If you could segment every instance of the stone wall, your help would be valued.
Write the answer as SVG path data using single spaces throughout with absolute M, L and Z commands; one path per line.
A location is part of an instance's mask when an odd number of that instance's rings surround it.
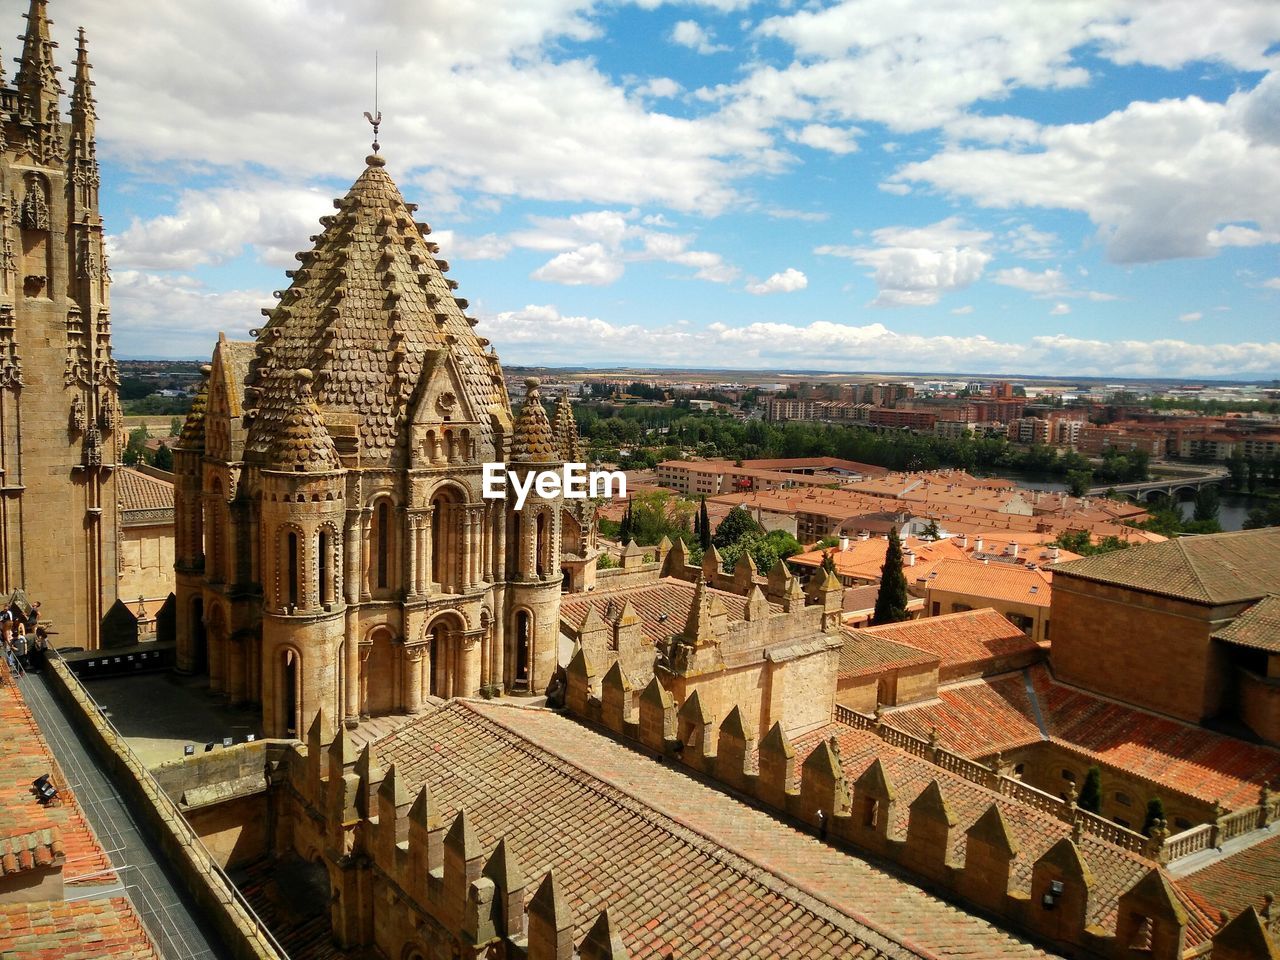
M 891 860 L 952 898 L 1000 918 L 1007 925 L 1071 955 L 1117 960 L 1131 956 L 1128 946 L 1137 934 L 1124 925 L 1150 923 L 1150 960 L 1182 960 L 1188 921 L 1183 907 L 1167 898 L 1167 885 L 1154 865 L 1142 880 L 1120 895 L 1116 910 L 1121 922 L 1114 934 L 1089 924 L 1097 894 L 1091 872 L 1073 837 L 1064 837 L 1030 865 L 1030 893 L 1009 890 L 1019 849 L 996 801 L 967 831 L 962 861 L 954 858 L 957 820 L 949 811 L 943 778 L 936 778 L 911 804 L 905 833 L 899 831 L 895 784 L 878 759 L 852 784 L 846 778 L 835 741 L 823 741 L 806 757 L 798 757 L 781 724 L 775 723 L 761 739 L 738 708 L 723 719 L 712 717 L 695 695 L 680 705 L 654 677 L 641 694 L 635 712 L 623 707 L 630 702 L 630 684 L 615 663 L 603 678 L 591 676 L 580 655 L 567 672 L 566 706 L 573 713 L 671 761 L 684 764 L 814 830 L 828 842 Z M 932 751 L 935 763 L 1003 794 L 1004 785 L 1034 793 L 997 771 L 896 732 L 895 736 L 920 756 Z M 1112 825 L 1090 820 L 1090 829 L 1124 833 Z M 1053 895 L 1054 910 L 1043 908 L 1045 895 Z
M 1051 620 L 1054 624 L 1051 658 L 1056 677 L 1066 682 L 1195 723 L 1216 714 L 1229 683 L 1226 666 L 1212 648 L 1210 634 L 1242 611 L 1247 604 L 1211 607 L 1068 576 L 1060 570 L 1054 578 Z
M 66 707 L 82 738 L 98 756 L 151 842 L 156 846 L 221 941 L 228 955 L 238 960 L 288 960 L 261 926 L 171 799 L 133 753 L 125 740 L 109 725 L 83 687 L 60 661 L 51 660 L 48 666 L 51 685 Z

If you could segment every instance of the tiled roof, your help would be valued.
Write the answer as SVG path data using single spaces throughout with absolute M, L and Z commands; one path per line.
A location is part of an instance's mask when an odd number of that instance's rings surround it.
M 1280 580 L 1280 526 L 1200 536 L 1182 537 L 1162 543 L 1100 554 L 1055 567 L 1062 575 L 1116 585 L 1206 604 L 1227 604 L 1257 599 L 1274 592 Z
M 1012 602 L 1043 607 L 1050 606 L 1052 574 L 1044 569 L 1031 570 L 1021 566 L 997 562 L 987 564 L 946 560 L 937 565 L 934 576 L 927 580 L 928 589 L 956 593 L 999 602 Z
M 643 636 L 654 641 L 666 639 L 682 633 L 694 602 L 695 584 L 677 578 L 667 577 L 648 584 L 605 591 L 599 590 L 586 594 L 565 595 L 561 601 L 561 624 L 572 636 L 576 636 L 589 608 L 593 607 L 606 622 L 615 622 L 626 603 L 630 602 L 635 612 L 641 618 Z M 718 599 L 732 621 L 745 619 L 746 598 L 727 591 L 708 589 L 708 593 Z M 771 609 L 777 613 L 781 608 L 771 603 Z
M 1280 890 L 1280 835 L 1265 840 L 1231 854 L 1179 879 L 1177 883 L 1193 900 L 1215 911 L 1225 911 L 1233 917 L 1248 906 L 1255 906 L 1260 912 L 1265 904 L 1265 896 Z
M 845 628 L 841 630 L 843 639 L 838 666 L 838 677 L 845 679 L 876 675 L 891 670 L 911 666 L 937 665 L 940 659 L 936 656 L 865 630 Z
M 360 951 L 345 951 L 335 944 L 325 896 L 308 896 L 309 889 L 295 874 L 297 864 L 291 859 L 271 855 L 259 859 L 233 872 L 232 881 L 267 928 L 284 949 L 289 960 L 333 960 L 350 956 Z
M 0 808 L 27 833 L 57 828 L 67 859 L 63 871 L 64 881 L 71 883 L 93 876 L 96 883 L 111 878 L 109 859 L 85 819 L 76 797 L 72 793 L 5 663 L 0 663 Z M 59 802 L 41 806 L 33 792 L 32 783 L 46 773 L 59 793 Z
M 936 779 L 951 810 L 957 820 L 950 857 L 956 862 L 963 861 L 967 844 L 966 831 L 995 803 L 1021 851 L 1013 863 L 1010 891 L 1028 894 L 1034 862 L 1071 831 L 1070 824 L 973 782 L 883 741 L 876 732 L 834 723 L 805 735 L 794 743 L 797 770 L 820 742 L 835 737 L 846 779 L 851 785 L 879 758 L 895 790 L 895 823 L 891 826 L 899 837 L 905 836 L 911 803 Z M 1077 844 L 1095 879 L 1090 921 L 1109 931 L 1114 929 L 1118 897 L 1151 870 L 1152 863 L 1137 854 L 1112 845 L 1085 833 Z M 958 950 L 943 954 L 949 956 L 964 953 Z M 981 949 L 972 955 L 990 956 Z
M 116 479 L 120 510 L 125 512 L 138 511 L 172 510 L 174 506 L 174 483 L 148 475 L 127 467 L 123 467 L 116 472 Z
M 65 856 L 58 828 L 54 827 L 38 831 L 0 838 L 0 876 L 20 873 L 39 867 L 49 867 L 54 865 L 58 858 Z
M 846 613 L 860 612 L 873 609 L 879 592 L 879 583 L 871 583 L 845 588 L 842 597 L 842 610 Z
M 836 547 L 814 550 L 788 558 L 788 562 L 803 567 L 819 567 L 826 553 L 830 552 L 837 574 L 843 578 L 879 581 L 889 542 L 885 537 L 873 537 L 865 540 L 853 539 L 844 551 Z M 925 578 L 946 558 L 960 563 L 967 559 L 965 552 L 953 539 L 934 541 L 908 536 L 902 543 L 904 554 L 903 572 L 909 583 Z M 908 549 L 915 557 L 914 566 L 908 563 Z
M 1099 697 L 1054 681 L 1044 666 L 1029 668 L 1033 688 L 1050 738 L 1131 774 L 1175 789 L 1210 803 L 1219 800 L 1230 810 L 1257 803 L 1261 782 L 1280 778 L 1280 752 Z M 892 711 L 887 718 L 891 725 L 923 737 L 935 726 L 942 744 L 973 758 L 1041 739 L 1021 672 L 977 682 L 939 689 L 939 701 Z
M 293 404 L 278 426 L 266 459 L 269 466 L 284 471 L 327 471 L 341 469 L 341 463 L 334 442 L 312 397 L 310 386 L 312 377 L 309 371 L 303 370 L 296 373 L 296 396 Z
M 196 451 L 203 451 L 205 443 L 205 418 L 208 403 L 209 381 L 207 375 L 202 379 L 180 433 L 178 448 Z
M 513 428 L 510 457 L 513 462 L 534 463 L 555 462 L 559 455 L 550 423 L 540 399 L 538 378 L 529 378 L 526 382 L 526 394 Z
M 443 275 L 448 264 L 436 258 L 380 157 L 373 156 L 332 215 L 322 219 L 323 229 L 312 250 L 299 255 L 301 266 L 292 272 L 293 280 L 257 337 L 256 369 L 251 376 L 253 417 L 246 440 L 245 459 L 258 460 L 267 454 L 275 435 L 294 402 L 294 371 L 305 368 L 315 372 L 315 401 L 324 415 L 353 415 L 358 422 L 361 462 L 372 465 L 399 464 L 406 458 L 408 405 L 430 355 L 445 350 L 456 364 L 469 406 L 477 420 L 477 459 L 503 460 L 503 452 L 493 450 L 492 414 L 509 419 L 509 406 L 501 371 L 463 313 L 465 302 L 454 299 L 452 282 Z
M 121 897 L 88 899 L 71 902 L 41 902 L 0 905 L 0 956 L 37 960 L 95 960 L 102 957 L 137 958 L 159 958 L 160 954 L 156 951 L 128 900 Z
M 1213 638 L 1233 644 L 1280 654 L 1280 596 L 1271 595 L 1259 601 L 1222 629 L 1213 634 Z
M 944 666 L 962 672 L 990 661 L 1020 653 L 1030 653 L 1040 649 L 1037 644 L 995 610 L 984 608 L 976 610 L 906 621 L 894 624 L 862 628 L 860 632 L 912 647 L 941 661 Z
M 685 774 L 552 712 L 494 704 L 456 702 L 434 714 L 422 716 L 376 745 L 381 764 L 394 763 L 412 793 L 427 781 L 447 820 L 464 807 L 486 852 L 503 836 L 531 877 L 554 866 L 575 921 L 574 940 L 579 940 L 607 904 L 632 958 L 688 957 L 909 957 L 924 949 L 938 956 L 1037 957 L 1039 953 L 982 920 L 957 910 L 879 868 L 843 853 Z

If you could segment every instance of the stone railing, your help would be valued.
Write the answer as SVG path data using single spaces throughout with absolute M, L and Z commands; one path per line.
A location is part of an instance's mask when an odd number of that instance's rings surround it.
M 1161 856 L 1167 862 L 1210 848 L 1213 831 L 1213 824 L 1200 824 L 1166 839 L 1162 847 Z
M 840 704 L 835 707 L 835 720 L 852 728 L 873 731 L 885 742 L 970 781 L 992 789 L 1027 806 L 1078 826 L 1081 831 L 1127 850 L 1157 856 L 1165 862 L 1207 849 L 1220 847 L 1223 842 L 1280 820 L 1280 795 L 1264 794 L 1263 803 L 1221 815 L 1216 821 L 1195 827 L 1164 840 L 1158 848 L 1143 834 L 1119 825 L 1100 815 L 1085 811 L 1068 802 L 1007 775 L 998 775 L 993 768 L 938 746 L 935 739 L 926 740 L 888 725 L 880 716 L 867 716 Z
M 1145 851 L 1149 844 L 1148 838 L 1142 834 L 1121 826 L 1098 814 L 1076 808 L 1075 815 L 1079 818 L 1085 831 L 1101 839 L 1128 850 L 1141 853 Z
M 1025 805 L 1064 820 L 1068 819 L 1068 805 L 1061 799 L 1031 786 L 1020 780 L 1007 776 L 1001 776 L 998 785 L 998 792 Z

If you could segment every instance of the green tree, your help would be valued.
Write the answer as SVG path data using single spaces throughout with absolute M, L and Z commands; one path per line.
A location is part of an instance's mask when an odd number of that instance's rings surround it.
M 176 416 L 171 419 L 169 436 L 179 436 L 181 433 L 183 425 L 183 420 Z
M 1099 766 L 1095 765 L 1089 767 L 1083 784 L 1076 802 L 1079 808 L 1096 814 L 1101 812 L 1102 797 L 1101 786 L 1101 770 Z
M 747 510 L 740 506 L 735 506 L 716 528 L 712 541 L 716 547 L 722 550 L 749 535 L 761 532 L 761 528 L 751 516 Z
M 1066 476 L 1067 492 L 1074 497 L 1081 497 L 1086 495 L 1092 484 L 1092 472 L 1088 470 L 1072 470 Z
M 699 511 L 698 543 L 703 552 L 709 549 L 712 543 L 712 535 L 705 496 L 702 496 Z
M 937 540 L 941 538 L 941 531 L 935 519 L 931 519 L 922 532 L 921 536 L 926 539 Z
M 833 551 L 829 549 L 824 551 L 821 564 L 821 568 L 829 573 L 835 573 L 836 569 Z
M 774 530 L 767 533 L 751 533 L 724 548 L 721 552 L 723 567 L 726 572 L 732 572 L 740 557 L 744 552 L 750 555 L 759 573 L 767 573 L 777 563 L 803 550 L 803 546 L 790 534 L 781 530 Z
M 1270 503 L 1265 506 L 1249 510 L 1243 526 L 1246 529 L 1254 529 L 1273 526 L 1280 526 L 1280 503 Z
M 632 509 L 629 501 L 623 513 L 618 534 L 619 542 L 625 546 L 632 538 Z
M 174 463 L 172 451 L 162 442 L 158 448 L 153 458 L 152 465 L 160 470 L 172 472 Z
M 1206 485 L 1199 488 L 1195 493 L 1193 519 L 1197 521 L 1218 523 L 1219 519 L 1220 505 L 1220 497 L 1217 487 L 1212 485 Z
M 1151 798 L 1148 802 L 1144 821 L 1141 832 L 1146 836 L 1150 836 L 1153 829 L 1158 822 L 1163 823 L 1166 819 L 1162 801 L 1158 796 Z
M 145 424 L 130 432 L 123 455 L 123 460 L 126 465 L 135 465 L 140 462 L 145 462 L 145 444 L 150 435 Z
M 882 567 L 880 585 L 873 613 L 872 625 L 880 625 L 899 622 L 909 619 L 907 583 L 903 568 L 903 558 L 901 544 L 896 530 L 891 529 L 884 563 Z

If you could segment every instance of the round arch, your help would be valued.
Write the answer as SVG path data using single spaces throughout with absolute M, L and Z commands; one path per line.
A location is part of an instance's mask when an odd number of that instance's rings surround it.
M 467 621 L 460 611 L 446 610 L 436 614 L 424 627 L 426 657 L 421 666 L 425 673 L 425 691 L 433 696 L 447 699 L 464 693 L 462 687 L 465 671 L 465 632 L 468 627 Z

